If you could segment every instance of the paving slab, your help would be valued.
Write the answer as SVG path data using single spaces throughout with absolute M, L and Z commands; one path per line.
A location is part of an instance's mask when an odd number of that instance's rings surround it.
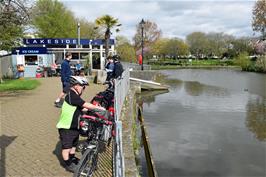
M 30 91 L 11 92 L 5 93 L 0 93 L 0 144 L 1 150 L 0 159 L 0 176 L 21 177 L 41 177 L 56 176 L 54 177 L 72 176 L 73 174 L 66 171 L 60 164 L 61 154 L 58 132 L 56 126 L 60 113 L 60 109 L 55 107 L 53 103 L 56 98 L 59 94 L 61 90 L 61 85 L 60 78 L 55 77 L 51 78 L 40 78 L 41 84 L 37 89 Z M 105 155 L 104 153 L 100 155 L 100 161 L 104 160 L 96 172 L 94 176 L 112 176 L 112 165 L 111 161 L 112 155 L 112 149 L 108 148 Z M 105 89 L 103 85 L 90 84 L 82 96 L 84 100 L 89 101 L 92 99 L 95 94 Z M 107 163 L 107 165 L 103 165 L 102 164 Z

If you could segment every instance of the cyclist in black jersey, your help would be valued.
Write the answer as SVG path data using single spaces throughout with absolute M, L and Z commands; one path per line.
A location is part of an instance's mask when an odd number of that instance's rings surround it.
M 66 166 L 66 169 L 71 172 L 74 172 L 76 168 L 79 159 L 75 157 L 75 152 L 76 148 L 79 138 L 79 119 L 82 113 L 82 109 L 96 109 L 105 110 L 105 108 L 93 105 L 93 104 L 86 102 L 80 97 L 88 83 L 84 77 L 74 76 L 70 76 L 70 91 L 66 96 L 63 104 L 60 117 L 56 127 L 58 128 L 59 133 L 62 146 L 62 156 Z

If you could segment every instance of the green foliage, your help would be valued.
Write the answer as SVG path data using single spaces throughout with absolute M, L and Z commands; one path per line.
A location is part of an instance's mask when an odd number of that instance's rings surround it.
M 30 90 L 34 89 L 41 84 L 40 83 L 38 80 L 24 79 L 21 80 L 19 79 L 16 80 L 10 80 L 4 81 L 4 82 L 0 84 L 0 91 L 6 91 L 23 90 Z
M 25 27 L 28 23 L 29 19 L 29 8 L 27 5 L 27 1 L 25 0 L 1 0 L 0 3 L 0 29 L 1 33 L 0 38 L 0 50 L 4 50 L 11 51 L 11 48 L 20 45 L 20 40 L 23 35 L 24 29 L 25 31 Z
M 32 23 L 36 29 L 39 37 L 48 38 L 66 38 L 73 37 L 73 38 L 77 36 L 76 32 L 77 28 L 77 24 L 74 17 L 73 13 L 66 8 L 62 3 L 56 0 L 38 0 L 33 10 L 32 17 Z
M 104 15 L 100 17 L 98 17 L 95 21 L 95 22 L 97 26 L 101 26 L 105 28 L 105 29 L 109 28 L 110 29 L 117 25 L 118 23 L 118 19 L 115 18 L 109 15 Z
M 99 29 L 97 29 L 95 24 L 91 22 L 89 22 L 85 19 L 76 19 L 77 23 L 75 24 L 80 23 L 80 34 L 81 38 L 94 39 L 99 38 L 103 38 L 103 35 L 101 34 Z
M 266 55 L 260 57 L 256 60 L 255 67 L 256 71 L 259 72 L 265 72 L 266 74 Z
M 186 37 L 187 42 L 190 47 L 190 51 L 192 55 L 198 56 L 203 54 L 207 54 L 208 52 L 208 41 L 205 33 L 199 32 L 194 32 L 190 34 Z
M 136 57 L 135 51 L 133 46 L 132 45 L 128 43 L 123 43 L 125 44 L 119 44 L 121 45 L 117 46 L 116 51 L 117 49 L 117 54 L 120 55 L 121 59 L 121 60 L 131 62 L 135 61 Z
M 126 43 L 130 43 L 130 42 L 127 38 L 127 37 L 120 35 L 119 34 L 116 38 L 116 45 L 118 46 Z
M 113 17 L 109 15 L 104 15 L 100 17 L 99 17 L 95 20 L 95 24 L 99 27 L 101 27 L 104 31 L 105 47 L 105 53 L 107 57 L 109 54 L 109 41 L 111 34 L 112 34 L 111 29 L 115 27 L 121 26 L 121 23 L 120 25 L 118 19 Z M 119 30 L 119 28 L 116 28 L 116 32 L 120 31 Z
M 246 52 L 247 54 L 251 54 L 253 53 L 253 49 L 251 45 L 250 44 L 250 40 L 247 38 L 241 38 L 237 39 L 233 39 L 231 42 L 231 43 L 233 47 L 232 50 L 233 48 L 232 52 L 233 56 L 236 56 L 240 54 L 240 53 L 244 53 Z
M 244 53 L 240 53 L 236 58 L 235 61 L 236 65 L 240 66 L 242 69 L 242 70 L 247 71 L 249 68 L 251 64 L 250 58 L 248 57 L 248 53 L 246 52 L 242 52 Z
M 186 39 L 190 47 L 190 50 L 191 54 L 199 58 L 205 58 L 214 56 L 232 58 L 237 56 L 241 53 L 246 52 L 251 55 L 254 51 L 249 38 L 236 38 L 232 36 L 221 33 L 210 33 L 206 34 L 202 32 L 195 32 L 190 34 L 189 34 Z
M 185 43 L 180 39 L 176 38 L 171 39 L 161 38 L 163 39 L 159 39 L 151 45 L 151 50 L 153 55 L 154 54 L 160 57 L 164 58 L 167 56 L 171 58 L 177 58 L 177 56 L 186 55 L 190 54 L 189 53 L 189 48 L 187 44 Z

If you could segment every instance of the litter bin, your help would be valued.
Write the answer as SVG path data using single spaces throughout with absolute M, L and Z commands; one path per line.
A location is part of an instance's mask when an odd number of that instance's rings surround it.
M 38 67 L 36 71 L 36 78 L 41 78 L 43 74 L 41 68 Z

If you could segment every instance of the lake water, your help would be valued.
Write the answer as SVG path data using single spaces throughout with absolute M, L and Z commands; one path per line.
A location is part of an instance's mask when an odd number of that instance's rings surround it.
M 160 77 L 160 81 L 170 86 L 170 92 L 154 96 L 149 93 L 144 93 L 143 113 L 157 172 L 160 177 L 238 177 L 266 177 L 266 74 L 261 74 L 244 72 L 224 69 L 218 70 L 190 69 L 163 71 L 161 72 L 167 77 Z

